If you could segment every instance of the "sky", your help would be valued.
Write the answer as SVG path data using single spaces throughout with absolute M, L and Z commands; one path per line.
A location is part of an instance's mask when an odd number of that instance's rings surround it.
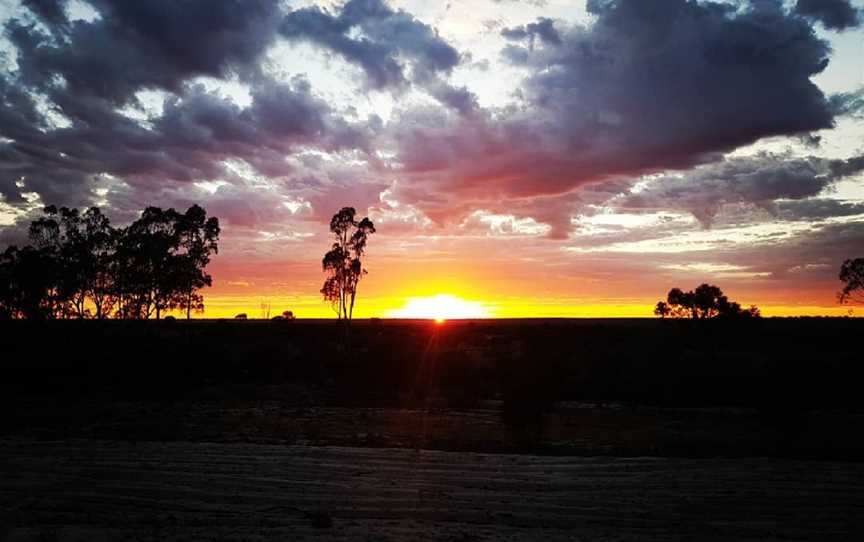
M 692 288 L 707 281 L 743 305 L 757 304 L 765 315 L 848 314 L 836 301 L 841 261 L 864 254 L 864 4 L 846 0 L 587 0 L 338 1 L 232 0 L 141 1 L 109 0 L 0 0 L 0 246 L 25 243 L 26 225 L 44 205 L 100 206 L 116 226 L 130 223 L 148 205 L 184 209 L 196 202 L 221 221 L 220 250 L 208 269 L 215 282 L 205 291 L 206 317 L 261 316 L 293 310 L 298 317 L 334 316 L 321 297 L 321 258 L 330 245 L 329 219 L 342 206 L 352 206 L 375 223 L 354 315 L 480 317 L 651 316 L 652 307 L 672 287 Z

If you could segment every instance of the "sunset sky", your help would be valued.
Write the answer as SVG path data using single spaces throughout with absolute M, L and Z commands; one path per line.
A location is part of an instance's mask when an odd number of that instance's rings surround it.
M 765 315 L 847 314 L 836 301 L 841 261 L 864 256 L 864 6 L 845 0 L 751 0 L 706 2 L 691 0 L 453 0 L 252 1 L 0 0 L 0 248 L 25 242 L 26 225 L 44 205 L 101 206 L 115 225 L 128 224 L 147 205 L 183 209 L 196 202 L 222 222 L 220 249 L 209 268 L 215 284 L 205 291 L 207 317 L 260 316 L 262 302 L 275 314 L 290 308 L 300 317 L 334 316 L 321 297 L 321 258 L 329 246 L 328 220 L 342 206 L 352 206 L 375 222 L 355 316 L 543 316 L 651 316 L 652 305 L 674 285 L 690 289 L 705 281 L 716 284 L 741 305 L 758 304 Z

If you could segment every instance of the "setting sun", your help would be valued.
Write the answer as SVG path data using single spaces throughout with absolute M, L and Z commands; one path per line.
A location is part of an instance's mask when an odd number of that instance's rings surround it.
M 404 318 L 431 319 L 441 323 L 449 319 L 487 318 L 492 316 L 490 309 L 481 302 L 465 300 L 449 294 L 439 294 L 434 296 L 424 297 L 412 297 L 407 299 L 403 307 L 389 311 L 386 315 L 391 318 Z

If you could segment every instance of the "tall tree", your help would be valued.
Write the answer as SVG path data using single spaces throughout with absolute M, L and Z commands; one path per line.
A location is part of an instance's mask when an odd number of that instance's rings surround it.
M 87 264 L 86 288 L 95 310 L 94 316 L 98 319 L 102 319 L 108 316 L 115 303 L 115 295 L 116 290 L 113 280 L 112 266 L 114 261 L 119 234 L 110 224 L 109 220 L 97 207 L 92 207 L 85 212 L 82 218 L 82 231 L 87 256 L 86 260 Z
M 119 272 L 123 277 L 126 317 L 147 319 L 154 315 L 158 320 L 169 307 L 173 291 L 172 252 L 177 243 L 175 230 L 176 212 L 172 210 L 165 211 L 156 207 L 147 207 L 139 219 L 134 222 L 124 231 L 122 246 L 120 251 L 121 265 Z
M 355 219 L 356 211 L 351 207 L 344 207 L 331 218 L 330 229 L 335 238 L 330 250 L 323 256 L 322 267 L 327 276 L 321 290 L 325 300 L 330 302 L 339 320 L 344 323 L 346 336 L 353 314 L 359 281 L 368 272 L 363 268 L 362 259 L 365 253 L 368 237 L 376 231 L 373 222 L 366 217 L 359 221 Z
M 55 283 L 49 290 L 54 296 L 54 310 L 57 316 L 70 315 L 81 319 L 90 315 L 88 300 L 95 306 L 96 317 L 101 318 L 105 315 L 106 305 L 110 305 L 110 287 L 107 283 L 109 262 L 113 256 L 113 247 L 116 235 L 108 219 L 94 206 L 81 214 L 77 209 L 50 206 L 43 208 L 43 217 L 32 222 L 29 229 L 30 238 L 36 248 L 43 251 L 43 257 L 52 259 Z
M 48 268 L 37 274 L 45 291 L 44 307 L 47 311 L 46 316 L 53 318 L 65 317 L 73 312 L 75 306 L 79 272 L 70 258 L 73 243 L 72 239 L 78 218 L 77 210 L 73 210 L 63 207 L 48 206 L 43 209 L 43 216 L 31 222 L 27 233 L 34 247 L 24 247 L 19 254 L 20 260 L 19 265 L 26 267 L 39 261 Z M 29 283 L 34 277 L 20 277 L 22 281 Z M 35 290 L 31 290 L 29 294 L 35 294 Z
M 206 210 L 197 205 L 193 205 L 183 215 L 179 215 L 177 223 L 178 247 L 179 251 L 176 255 L 176 263 L 175 267 L 177 292 L 173 299 L 172 305 L 185 311 L 187 319 L 191 318 L 191 311 L 201 312 L 204 308 L 203 297 L 198 291 L 203 287 L 212 285 L 212 277 L 204 270 L 210 261 L 210 255 L 218 252 L 218 240 L 220 232 L 219 220 L 215 217 L 207 218 Z
M 841 303 L 851 302 L 864 304 L 864 258 L 857 258 L 845 260 L 840 269 L 839 278 L 844 285 L 838 296 Z
M 57 275 L 54 255 L 48 249 L 29 246 L 18 249 L 15 245 L 6 249 L 0 257 L 0 308 L 0 316 L 12 318 L 25 318 L 39 320 L 50 319 L 58 316 L 56 305 L 56 289 Z

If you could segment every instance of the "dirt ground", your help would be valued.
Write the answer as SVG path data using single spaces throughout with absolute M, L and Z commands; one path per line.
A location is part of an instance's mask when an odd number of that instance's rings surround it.
M 0 526 L 0 541 L 131 540 L 545 540 L 854 540 L 864 535 L 864 464 L 768 459 L 596 458 L 488 454 L 376 448 L 285 446 L 212 443 L 127 443 L 85 440 L 45 442 L 6 439 L 0 442 Z

